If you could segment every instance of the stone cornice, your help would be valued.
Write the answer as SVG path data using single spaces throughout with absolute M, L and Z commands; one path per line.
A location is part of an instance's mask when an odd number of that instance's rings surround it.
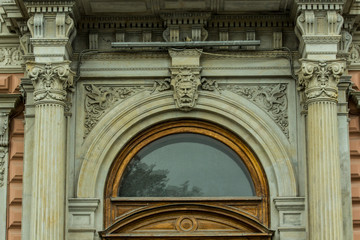
M 85 16 L 80 20 L 79 29 L 83 30 L 90 29 L 112 29 L 127 28 L 131 29 L 152 28 L 150 29 L 159 28 L 165 28 L 165 25 L 181 24 L 184 20 L 184 16 L 177 19 L 174 17 L 178 15 L 172 15 L 172 18 L 167 18 L 163 16 L 166 20 L 162 20 L 160 17 L 152 16 Z M 276 14 L 272 15 L 215 15 L 208 19 L 204 17 L 202 25 L 206 22 L 210 28 L 219 27 L 223 28 L 226 27 L 236 28 L 261 27 L 265 28 L 270 27 L 277 27 L 292 28 L 294 27 L 293 20 L 286 15 L 282 14 Z M 192 17 L 196 19 L 196 14 Z
M 318 0 L 296 0 L 296 2 L 298 6 L 298 11 L 308 10 L 325 11 L 333 10 L 337 11 L 342 12 L 344 3 L 345 3 L 345 0 L 334 0 L 330 1 Z
M 58 13 L 68 13 L 72 12 L 72 9 L 75 4 L 75 0 L 71 0 L 73 1 L 25 1 L 25 5 L 27 10 L 30 15 L 32 15 L 36 13 L 51 13 L 49 14 Z

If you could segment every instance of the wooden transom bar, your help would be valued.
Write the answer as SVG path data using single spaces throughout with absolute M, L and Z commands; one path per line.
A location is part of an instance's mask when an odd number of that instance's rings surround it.
M 254 240 L 271 239 L 273 233 L 269 228 L 269 193 L 267 180 L 263 169 L 257 158 L 241 139 L 233 133 L 212 123 L 187 119 L 158 124 L 134 137 L 120 152 L 117 158 L 114 162 L 108 175 L 105 192 L 104 223 L 106 229 L 99 233 L 103 239 L 139 239 L 143 238 L 172 239 L 186 238 L 191 239 L 249 239 Z M 242 160 L 249 172 L 254 185 L 255 196 L 243 197 L 125 197 L 118 196 L 118 190 L 126 167 L 136 154 L 143 148 L 152 142 L 165 136 L 178 133 L 192 133 L 204 135 L 218 140 L 233 150 Z

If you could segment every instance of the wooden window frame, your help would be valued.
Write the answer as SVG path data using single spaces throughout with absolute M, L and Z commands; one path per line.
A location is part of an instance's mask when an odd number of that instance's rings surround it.
M 209 122 L 187 119 L 183 119 L 175 121 L 165 122 L 152 127 L 139 134 L 127 143 L 113 163 L 108 174 L 104 194 L 104 225 L 107 230 L 100 233 L 103 239 L 116 239 L 116 229 L 131 229 L 128 226 L 132 217 L 138 219 L 143 213 L 146 220 L 149 214 L 144 212 L 149 211 L 153 214 L 176 210 L 187 209 L 187 214 L 192 209 L 191 211 L 209 211 L 204 209 L 211 208 L 218 209 L 214 212 L 224 210 L 225 215 L 234 214 L 234 219 L 244 217 L 244 225 L 254 225 L 259 234 L 252 237 L 248 234 L 249 239 L 269 239 L 272 234 L 268 228 L 270 223 L 269 212 L 269 196 L 268 183 L 264 170 L 256 156 L 244 142 L 239 137 L 229 130 L 222 128 L 215 124 Z M 243 161 L 249 172 L 253 182 L 256 196 L 252 197 L 184 197 L 178 198 L 164 197 L 117 197 L 120 182 L 126 168 L 129 163 L 132 159 L 139 151 L 152 142 L 163 137 L 178 133 L 193 133 L 208 136 L 217 140 L 223 143 L 232 149 Z M 122 237 L 129 238 L 137 234 L 117 234 Z M 134 213 L 138 212 L 138 216 L 134 217 Z M 260 232 L 265 236 L 260 236 Z

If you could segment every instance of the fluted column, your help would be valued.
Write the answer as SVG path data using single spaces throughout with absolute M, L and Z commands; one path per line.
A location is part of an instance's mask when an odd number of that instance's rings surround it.
M 340 169 L 338 140 L 337 105 L 338 90 L 337 86 L 339 79 L 345 68 L 345 62 L 341 61 L 320 61 L 302 60 L 299 75 L 299 79 L 300 87 L 305 91 L 306 103 L 308 108 L 307 123 L 307 151 L 308 185 L 309 227 L 310 240 L 343 240 L 343 227 L 341 195 L 341 188 Z
M 66 177 L 65 173 L 66 161 L 65 155 L 66 151 L 66 131 L 64 111 L 67 87 L 72 85 L 73 74 L 69 67 L 69 61 L 48 64 L 31 62 L 27 64 L 27 68 L 28 74 L 34 85 L 35 114 L 33 162 L 32 206 L 31 233 L 30 239 L 35 240 L 64 240 L 65 211 L 65 187 Z

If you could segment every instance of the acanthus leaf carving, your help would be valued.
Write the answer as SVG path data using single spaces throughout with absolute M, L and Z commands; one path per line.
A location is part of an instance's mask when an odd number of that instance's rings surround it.
M 288 107 L 287 88 L 287 84 L 283 83 L 277 84 L 271 84 L 264 86 L 247 86 L 243 84 L 232 84 L 226 86 L 226 90 L 230 91 L 246 98 L 267 112 L 271 118 L 275 121 L 287 138 L 289 138 L 289 132 L 288 125 L 289 127 L 288 116 Z
M 66 97 L 66 90 L 73 86 L 73 76 L 76 74 L 69 68 L 70 61 L 66 61 L 58 63 L 43 63 L 27 62 L 27 71 L 31 80 L 32 80 L 35 89 L 34 94 L 34 100 L 37 102 L 42 101 L 53 100 L 63 102 Z
M 337 101 L 338 92 L 337 85 L 341 76 L 343 73 L 346 65 L 345 60 L 327 61 L 321 61 L 301 60 L 301 68 L 298 72 L 299 80 L 299 90 L 305 90 L 305 94 L 308 101 L 319 100 L 328 100 Z
M 85 124 L 84 122 L 85 129 L 84 138 L 88 135 L 93 128 L 105 113 L 113 106 L 119 102 L 135 94 L 148 89 L 144 86 L 99 86 L 92 84 L 88 84 L 84 86 L 86 91 L 85 100 Z

